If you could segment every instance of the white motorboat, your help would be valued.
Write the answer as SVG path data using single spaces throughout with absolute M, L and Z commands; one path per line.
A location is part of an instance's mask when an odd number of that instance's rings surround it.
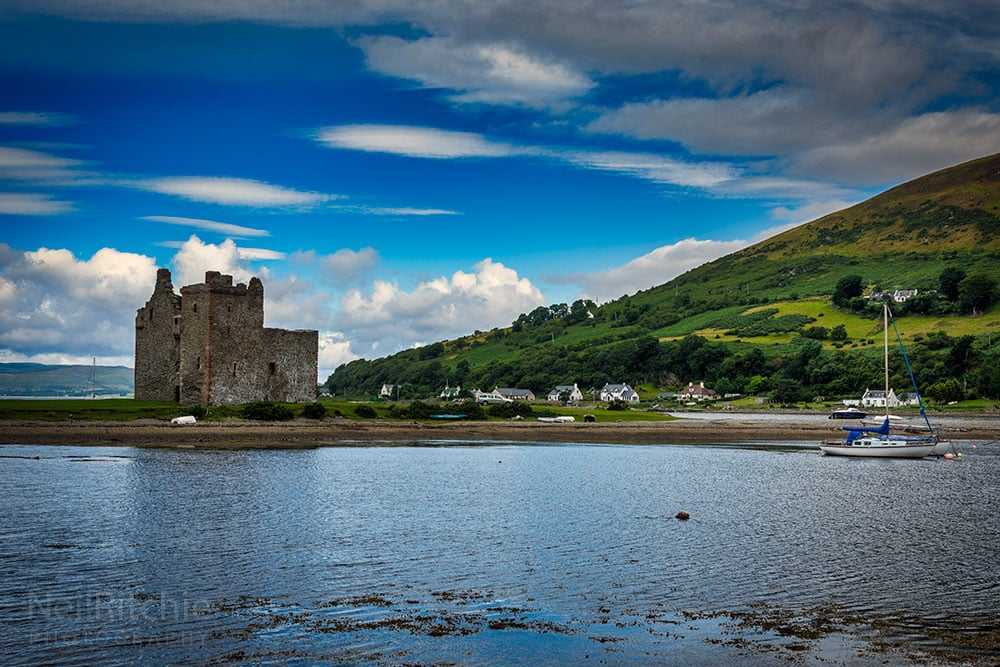
M 880 425 L 862 420 L 861 426 L 844 428 L 850 432 L 843 442 L 824 442 L 819 446 L 824 455 L 876 458 L 923 458 L 934 455 L 943 456 L 947 453 L 955 453 L 951 443 L 940 441 L 930 424 L 916 383 L 902 339 L 897 328 L 896 333 L 906 367 L 918 399 L 920 414 L 924 419 L 927 428 L 900 423 L 901 417 L 889 414 L 888 398 L 890 394 L 889 379 L 888 331 L 890 320 L 889 306 L 884 304 L 884 365 L 886 412 Z M 917 435 L 891 434 L 893 421 L 897 430 Z M 894 319 L 892 323 L 896 328 Z

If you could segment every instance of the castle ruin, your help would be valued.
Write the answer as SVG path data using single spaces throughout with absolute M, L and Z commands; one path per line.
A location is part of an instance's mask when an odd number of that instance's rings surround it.
M 232 276 L 213 271 L 205 272 L 205 282 L 182 287 L 179 296 L 174 292 L 169 269 L 159 269 L 153 294 L 136 316 L 135 365 L 135 399 L 157 400 L 206 405 L 241 403 L 259 400 L 297 402 L 314 400 L 317 386 L 318 332 L 314 330 L 287 330 L 263 327 L 263 285 L 258 278 L 234 286 Z

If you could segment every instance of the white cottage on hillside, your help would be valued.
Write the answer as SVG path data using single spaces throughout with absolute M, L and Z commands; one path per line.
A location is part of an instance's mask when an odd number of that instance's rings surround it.
M 391 399 L 398 394 L 398 386 L 393 384 L 383 384 L 380 390 L 379 395 L 380 399 Z
M 686 388 L 678 394 L 678 398 L 682 400 L 693 400 L 698 401 L 713 400 L 718 397 L 717 393 L 712 389 L 705 387 L 704 382 L 702 381 L 697 384 L 690 382 Z
M 478 403 L 508 403 L 512 401 L 495 391 L 489 392 L 485 392 L 477 390 L 473 390 L 472 393 L 474 400 Z
M 639 394 L 627 384 L 612 384 L 608 383 L 599 391 L 599 400 L 607 402 L 619 401 L 626 402 L 639 402 Z
M 583 400 L 583 395 L 576 382 L 572 385 L 558 385 L 547 395 L 547 400 L 551 402 L 562 402 L 564 396 L 568 402 L 575 403 Z

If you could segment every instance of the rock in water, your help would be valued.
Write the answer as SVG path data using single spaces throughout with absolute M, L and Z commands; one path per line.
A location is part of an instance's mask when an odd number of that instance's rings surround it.
M 690 516 L 686 511 L 679 511 L 675 516 L 675 518 L 682 521 L 686 521 L 689 520 Z

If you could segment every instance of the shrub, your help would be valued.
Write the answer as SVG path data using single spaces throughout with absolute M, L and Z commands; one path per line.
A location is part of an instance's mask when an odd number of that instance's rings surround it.
M 358 417 L 367 419 L 376 418 L 377 416 L 375 409 L 368 405 L 360 405 L 355 409 L 355 413 Z
M 184 407 L 180 413 L 181 416 L 186 415 L 194 416 L 199 421 L 204 420 L 208 414 L 208 409 L 204 406 L 199 404 Z
M 926 393 L 928 396 L 942 402 L 960 401 L 964 397 L 964 393 L 962 385 L 958 380 L 952 378 L 932 384 L 927 388 Z
M 292 409 L 285 405 L 264 401 L 258 401 L 245 404 L 242 410 L 243 417 L 247 419 L 265 421 L 284 421 L 292 419 L 294 416 Z
M 322 419 L 326 416 L 327 412 L 326 406 L 319 402 L 313 402 L 303 405 L 302 415 L 307 418 L 314 419 Z
M 487 410 L 488 414 L 493 417 L 510 419 L 515 416 L 528 417 L 533 415 L 534 411 L 531 405 L 521 402 L 513 402 L 511 403 L 502 403 L 491 405 Z
M 610 402 L 607 408 L 608 410 L 617 411 L 624 411 L 628 409 L 628 405 L 623 401 L 616 400 L 611 402 Z
M 830 330 L 830 338 L 835 341 L 845 341 L 848 337 L 845 325 L 839 324 Z

